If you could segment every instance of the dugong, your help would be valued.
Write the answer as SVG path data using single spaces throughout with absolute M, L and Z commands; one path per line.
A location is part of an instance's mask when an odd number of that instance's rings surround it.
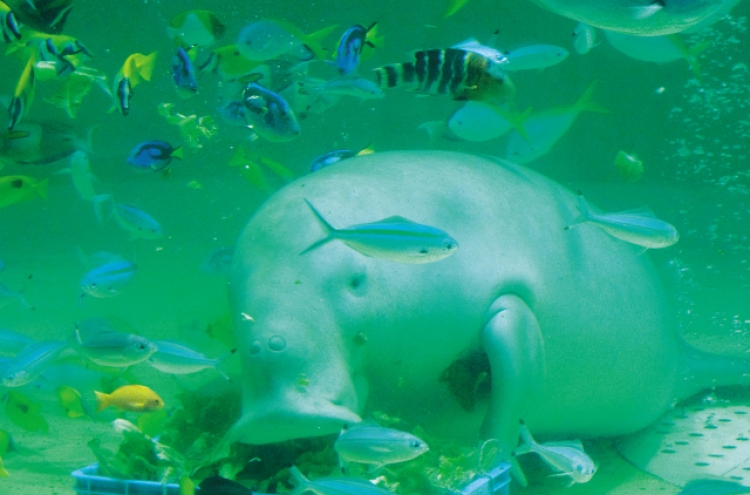
M 472 443 L 482 437 L 500 440 L 500 458 L 508 460 L 518 443 L 520 419 L 535 435 L 584 437 L 629 434 L 650 424 L 677 402 L 709 386 L 741 383 L 742 363 L 731 363 L 687 348 L 673 331 L 673 321 L 658 278 L 641 248 L 613 238 L 592 224 L 563 230 L 578 215 L 576 194 L 536 172 L 498 159 L 438 151 L 382 152 L 353 158 L 296 180 L 269 198 L 252 217 L 238 241 L 229 284 L 234 326 L 242 364 L 243 416 L 231 431 L 234 440 L 257 444 L 334 433 L 371 411 L 382 411 L 422 426 L 431 434 L 451 435 Z M 432 264 L 406 264 L 365 256 L 337 240 L 300 254 L 327 234 L 305 201 L 308 200 L 335 229 L 398 216 L 448 232 L 460 246 L 454 254 Z
M 556 13 L 585 23 L 595 27 L 613 31 L 645 36 L 652 36 L 672 34 L 682 31 L 701 22 L 723 7 L 727 3 L 736 0 L 532 0 L 537 4 Z

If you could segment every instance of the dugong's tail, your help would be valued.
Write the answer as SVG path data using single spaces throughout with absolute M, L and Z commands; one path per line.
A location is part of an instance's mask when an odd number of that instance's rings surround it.
M 730 386 L 750 386 L 750 358 L 737 356 L 713 354 L 699 350 L 685 343 L 683 347 L 683 364 L 681 373 L 678 375 L 677 396 L 679 400 L 685 399 L 703 390 L 717 387 Z

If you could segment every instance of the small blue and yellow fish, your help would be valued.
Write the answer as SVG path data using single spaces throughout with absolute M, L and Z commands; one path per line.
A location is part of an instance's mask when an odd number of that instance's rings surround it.
M 141 238 L 144 239 L 157 239 L 163 237 L 163 230 L 159 222 L 146 212 L 133 206 L 124 204 L 116 204 L 113 211 L 114 216 L 121 228 L 131 233 L 131 239 Z
M 315 242 L 299 254 L 302 255 L 334 240 L 340 240 L 353 249 L 366 256 L 377 258 L 399 263 L 416 264 L 437 262 L 454 254 L 458 248 L 458 242 L 445 232 L 437 228 L 416 223 L 399 216 L 394 216 L 375 222 L 355 225 L 340 229 L 333 228 L 308 200 L 304 200 L 327 234 L 323 239 Z
M 558 46 L 542 44 L 528 46 L 508 51 L 505 55 L 507 60 L 503 68 L 507 71 L 532 70 L 540 70 L 560 63 L 568 57 L 569 53 L 566 49 Z
M 335 150 L 316 157 L 311 163 L 309 168 L 312 173 L 323 168 L 334 164 L 346 159 L 356 156 L 361 156 L 374 153 L 374 151 L 370 144 L 364 148 L 358 151 L 350 150 Z
M 243 101 L 245 108 L 245 116 L 253 131 L 267 140 L 275 142 L 284 142 L 292 140 L 300 136 L 300 126 L 292 109 L 280 95 L 256 83 L 250 83 L 245 88 L 243 95 Z
M 425 441 L 407 432 L 375 425 L 355 425 L 343 431 L 334 444 L 334 449 L 339 457 L 341 466 L 345 467 L 350 462 L 367 464 L 375 468 L 388 464 L 403 462 L 413 459 L 427 452 L 429 448 Z
M 296 485 L 291 495 L 302 495 L 309 492 L 321 495 L 393 495 L 393 492 L 379 487 L 369 481 L 361 479 L 341 477 L 332 477 L 320 478 L 313 480 L 309 480 L 301 473 L 297 467 L 293 465 L 289 470 L 292 479 Z
M 98 318 L 91 318 L 76 322 L 74 331 L 70 339 L 70 344 L 79 354 L 92 362 L 102 366 L 113 367 L 125 367 L 137 364 L 146 360 L 157 350 L 156 345 L 147 339 L 134 333 L 134 329 L 126 321 L 113 317 L 102 317 Z
M 137 271 L 136 264 L 115 254 L 104 252 L 97 252 L 86 262 L 91 268 L 85 273 L 80 282 L 82 291 L 80 301 L 87 294 L 99 298 L 109 298 L 121 294 L 125 287 L 131 283 Z
M 20 26 L 15 16 L 8 5 L 1 1 L 0 2 L 0 26 L 5 42 L 10 43 L 21 39 Z
M 27 48 L 21 52 L 26 53 L 29 49 L 35 54 L 37 74 L 40 80 L 56 77 L 64 77 L 75 71 L 82 61 L 82 56 L 92 59 L 93 55 L 81 41 L 70 36 L 62 35 L 52 35 L 40 32 L 34 32 L 22 38 Z M 44 71 L 39 69 L 49 68 L 53 69 L 50 75 L 45 76 Z M 19 48 L 20 42 L 13 49 Z
M 35 81 L 34 66 L 36 62 L 35 56 L 31 55 L 28 59 L 16 87 L 8 108 L 9 118 L 7 126 L 11 132 L 21 121 L 26 115 L 33 101 L 35 90 Z
M 95 391 L 97 403 L 97 413 L 111 406 L 112 406 L 124 411 L 137 412 L 147 412 L 161 410 L 164 406 L 164 402 L 158 394 L 146 386 L 140 385 L 126 385 L 117 389 L 110 394 Z
M 130 108 L 130 102 L 133 93 L 132 90 L 143 80 L 150 81 L 155 63 L 157 52 L 155 51 L 148 55 L 144 55 L 139 53 L 130 54 L 125 61 L 122 67 L 113 80 L 113 93 L 116 99 L 116 107 L 119 108 L 123 115 L 128 115 Z
M 209 358 L 203 354 L 192 349 L 181 343 L 170 341 L 155 341 L 157 351 L 151 355 L 148 359 L 149 364 L 156 369 L 165 373 L 174 374 L 189 374 L 198 372 L 207 369 L 214 369 L 225 378 L 228 379 L 227 375 L 223 368 L 225 360 L 237 350 L 235 349 L 217 358 Z
M 32 177 L 16 175 L 0 177 L 0 207 L 3 207 L 30 200 L 37 196 L 45 200 L 47 199 L 47 190 L 49 179 L 38 181 Z
M 209 11 L 201 10 L 190 10 L 176 15 L 170 22 L 167 28 L 167 32 L 168 36 L 176 41 L 180 42 L 183 47 L 202 46 L 210 45 L 223 36 L 226 29 L 225 24 L 221 22 L 215 14 Z
M 0 380 L 0 384 L 7 387 L 19 387 L 28 383 L 39 377 L 46 368 L 53 364 L 67 347 L 67 342 L 49 341 L 32 343 L 22 351 L 5 365 L 2 370 L 2 376 Z
M 336 65 L 340 74 L 347 75 L 355 72 L 360 62 L 360 58 L 366 45 L 374 48 L 375 46 L 372 42 L 367 40 L 368 33 L 376 26 L 377 22 L 373 22 L 368 28 L 366 28 L 358 24 L 347 29 L 341 37 L 336 54 Z
M 172 75 L 177 87 L 178 94 L 184 98 L 187 98 L 195 95 L 198 89 L 196 75 L 193 63 L 187 51 L 180 46 L 172 59 Z
M 578 207 L 580 214 L 565 230 L 572 228 L 583 223 L 592 223 L 614 237 L 643 247 L 647 249 L 656 249 L 668 247 L 679 241 L 679 235 L 677 229 L 670 224 L 655 217 L 652 211 L 647 208 L 611 213 L 597 213 L 591 212 L 589 207 L 583 196 L 578 195 Z
M 17 13 L 20 20 L 25 24 L 39 31 L 58 34 L 61 32 L 72 9 L 72 4 L 73 0 L 25 0 L 15 2 L 18 9 Z
M 300 83 L 298 89 L 302 94 L 336 96 L 344 95 L 356 97 L 362 99 L 379 99 L 384 97 L 385 95 L 381 88 L 374 82 L 357 76 L 344 76 L 320 84 Z
M 173 158 L 183 159 L 183 151 L 181 146 L 176 148 L 164 141 L 154 140 L 141 143 L 134 147 L 127 159 L 127 163 L 137 168 L 145 170 L 159 171 L 167 168 Z

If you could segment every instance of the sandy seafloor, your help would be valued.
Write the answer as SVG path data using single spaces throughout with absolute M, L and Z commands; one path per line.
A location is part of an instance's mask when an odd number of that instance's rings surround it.
M 80 132 L 94 125 L 92 170 L 102 183 L 99 189 L 151 213 L 164 225 L 164 239 L 132 241 L 113 221 L 98 225 L 89 206 L 78 198 L 67 176 L 52 174 L 66 164 L 5 168 L 0 174 L 25 174 L 50 179 L 49 201 L 36 200 L 0 209 L 0 259 L 5 263 L 0 282 L 14 290 L 22 290 L 33 312 L 12 303 L 0 308 L 0 325 L 38 339 L 66 339 L 78 319 L 109 315 L 123 318 L 149 339 L 182 338 L 214 357 L 225 350 L 202 331 L 228 311 L 225 280 L 197 269 L 206 255 L 216 248 L 233 245 L 245 222 L 266 196 L 227 164 L 237 146 L 246 143 L 247 131 L 229 126 L 215 113 L 224 89 L 217 76 L 201 77 L 198 97 L 183 101 L 175 92 L 168 71 L 173 46 L 163 29 L 175 14 L 188 9 L 211 9 L 229 25 L 223 42 L 231 43 L 243 25 L 259 18 L 285 18 L 308 32 L 336 23 L 341 27 L 327 42 L 330 47 L 346 26 L 378 21 L 387 44 L 362 66 L 365 71 L 383 64 L 404 61 L 412 49 L 449 46 L 474 36 L 485 42 L 499 28 L 501 41 L 507 48 L 543 42 L 568 47 L 575 22 L 539 9 L 527 0 L 472 0 L 457 15 L 444 20 L 434 0 L 403 2 L 384 0 L 311 2 L 302 10 L 296 1 L 221 2 L 217 1 L 115 2 L 77 0 L 65 32 L 82 40 L 97 56 L 92 64 L 112 77 L 130 53 L 160 51 L 154 81 L 138 86 L 129 117 L 107 112 L 111 102 L 93 89 L 74 120 L 44 101 L 55 89 L 40 82 L 28 120 L 47 118 L 70 123 Z M 679 331 L 697 346 L 728 354 L 743 354 L 748 347 L 750 274 L 748 154 L 750 79 L 746 65 L 748 0 L 743 0 L 731 17 L 717 23 L 711 30 L 685 39 L 691 46 L 709 38 L 713 43 L 701 56 L 700 79 L 681 61 L 661 65 L 632 60 L 603 43 L 586 56 L 573 55 L 559 66 L 515 75 L 518 109 L 541 109 L 573 103 L 593 80 L 598 82 L 594 100 L 611 112 L 583 115 L 553 150 L 530 165 L 609 211 L 626 210 L 646 204 L 681 231 L 680 243 L 668 249 L 649 253 L 672 298 Z M 504 155 L 503 140 L 475 143 L 430 140 L 417 127 L 425 121 L 447 118 L 459 105 L 447 98 L 418 98 L 394 89 L 385 99 L 360 102 L 348 98 L 332 109 L 301 121 L 302 136 L 292 143 L 252 142 L 258 153 L 283 163 L 301 177 L 313 157 L 337 148 L 358 149 L 371 142 L 376 151 L 425 148 Z M 71 471 L 95 461 L 85 442 L 96 436 L 113 449 L 118 439 L 108 422 L 64 418 L 55 401 L 44 401 L 43 413 L 50 425 L 50 434 L 28 433 L 10 423 L 0 407 L 0 428 L 10 431 L 19 444 L 38 453 L 28 457 L 9 453 L 3 462 L 11 477 L 0 481 L 0 495 L 71 494 Z M 182 114 L 214 115 L 220 130 L 199 149 L 186 150 L 186 159 L 174 165 L 171 177 L 136 173 L 123 162 L 134 144 L 155 138 L 180 143 L 180 132 L 157 115 L 157 104 L 172 102 Z M 605 439 L 591 444 L 591 454 L 601 465 L 592 482 L 566 489 L 550 480 L 513 493 L 627 494 L 676 493 L 679 489 L 641 472 L 620 457 Z M 114 252 L 137 260 L 138 276 L 122 295 L 111 299 L 85 298 L 79 306 L 80 252 L 89 255 L 98 251 Z M 645 164 L 644 176 L 635 183 L 622 181 L 612 163 L 619 149 L 637 153 Z M 170 378 L 139 367 L 134 374 L 162 395 L 169 408 L 179 391 Z M 12 56 L 0 58 L 0 94 L 12 94 L 21 66 Z M 195 387 L 216 376 L 207 372 L 187 381 Z

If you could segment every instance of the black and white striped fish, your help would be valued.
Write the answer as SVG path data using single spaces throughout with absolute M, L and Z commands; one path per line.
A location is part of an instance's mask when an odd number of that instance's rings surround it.
M 451 94 L 455 100 L 475 100 L 503 102 L 512 99 L 516 92 L 514 84 L 502 69 L 501 65 L 475 52 L 453 48 L 416 51 L 413 55 L 414 60 L 410 62 L 391 64 L 375 69 L 377 83 L 380 87 L 387 88 L 401 87 L 408 91 L 429 95 L 440 94 Z

